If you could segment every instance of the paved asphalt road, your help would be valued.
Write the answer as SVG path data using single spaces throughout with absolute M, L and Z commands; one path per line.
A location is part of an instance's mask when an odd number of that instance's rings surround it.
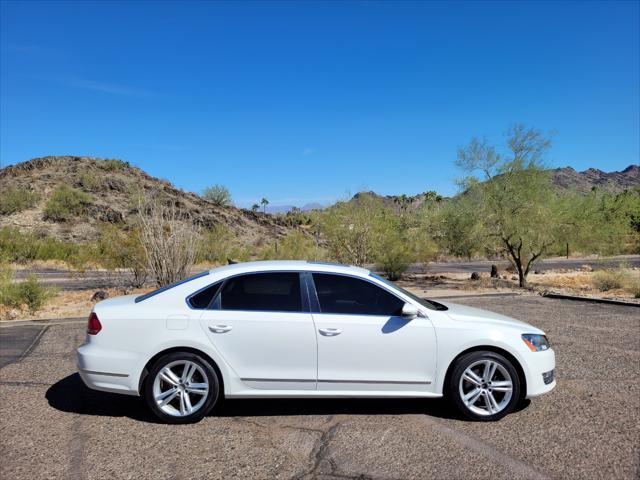
M 633 267 L 640 267 L 640 255 L 631 255 L 633 256 L 616 257 L 603 260 L 564 258 L 545 259 L 536 263 L 535 269 L 541 271 L 556 269 L 578 269 L 584 265 L 588 265 L 595 269 L 600 269 L 606 267 L 616 266 L 623 263 Z M 475 271 L 482 272 L 489 272 L 492 264 L 496 264 L 501 270 L 508 266 L 508 262 L 502 261 L 474 261 L 472 262 L 448 262 L 444 263 L 436 262 L 429 262 L 427 270 L 430 273 L 470 273 Z M 418 272 L 423 269 L 423 265 L 418 264 L 414 264 L 409 271 Z
M 0 368 L 12 363 L 19 361 L 23 356 L 28 354 L 38 341 L 43 330 L 44 326 L 32 325 L 24 325 L 11 328 L 0 328 Z
M 56 478 L 89 479 L 188 478 L 357 478 L 361 479 L 458 478 L 512 479 L 517 478 L 638 478 L 640 471 L 640 317 L 636 308 L 550 299 L 534 296 L 461 298 L 456 301 L 531 321 L 546 330 L 557 354 L 559 386 L 552 393 L 535 400 L 499 422 L 486 424 L 461 421 L 441 400 L 228 400 L 217 413 L 192 426 L 170 426 L 158 424 L 147 414 L 140 399 L 86 390 L 75 372 L 74 348 L 84 339 L 82 324 L 49 325 L 37 343 L 19 360 L 0 368 L 0 478 L 23 479 Z M 14 329 L 24 327 L 2 327 L 3 344 L 33 333 Z

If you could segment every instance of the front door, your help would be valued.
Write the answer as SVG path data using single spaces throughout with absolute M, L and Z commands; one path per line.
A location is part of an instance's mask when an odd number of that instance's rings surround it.
M 418 317 L 411 320 L 403 319 L 400 314 L 405 301 L 369 280 L 343 275 L 314 273 L 313 278 L 316 289 L 320 312 L 313 314 L 318 336 L 318 390 L 423 392 L 429 391 L 435 375 L 436 341 L 433 326 L 427 318 Z
M 306 311 L 306 304 L 302 302 L 299 274 L 295 272 L 268 272 L 241 275 L 227 279 L 215 299 L 212 308 L 204 311 L 201 321 L 212 343 L 244 383 L 253 388 L 275 390 L 284 389 L 307 390 L 316 388 L 317 362 L 316 335 L 311 314 Z

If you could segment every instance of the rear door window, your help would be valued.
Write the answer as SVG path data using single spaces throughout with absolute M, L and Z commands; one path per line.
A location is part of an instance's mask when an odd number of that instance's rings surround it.
M 215 307 L 224 310 L 265 311 L 271 311 L 298 312 L 302 311 L 302 304 L 299 274 L 295 272 L 268 272 L 242 275 L 228 279 L 224 284 L 215 303 Z

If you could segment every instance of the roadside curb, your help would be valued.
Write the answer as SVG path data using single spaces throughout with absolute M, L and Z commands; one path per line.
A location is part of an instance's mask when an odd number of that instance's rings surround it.
M 478 294 L 476 293 L 460 295 L 436 296 L 432 296 L 426 297 L 427 300 L 431 299 L 437 301 L 438 299 L 453 300 L 457 298 L 471 298 L 494 297 L 507 297 L 522 296 L 522 293 L 514 292 L 506 292 L 502 293 L 490 293 Z
M 577 296 L 561 294 L 549 292 L 542 292 L 541 296 L 549 298 L 561 299 L 579 301 L 591 302 L 596 303 L 618 305 L 623 306 L 627 306 L 639 308 L 640 307 L 640 303 L 636 303 L 626 302 L 621 300 L 617 300 L 600 298 L 596 298 Z
M 86 318 L 82 317 L 74 317 L 70 318 L 46 319 L 24 320 L 12 320 L 0 321 L 0 328 L 5 328 L 28 325 L 41 325 L 45 326 L 50 325 L 54 325 L 72 323 L 86 323 Z

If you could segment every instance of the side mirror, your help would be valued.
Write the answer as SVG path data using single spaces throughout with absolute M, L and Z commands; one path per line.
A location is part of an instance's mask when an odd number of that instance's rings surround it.
M 417 307 L 412 304 L 407 302 L 408 303 L 405 303 L 402 309 L 402 315 L 401 313 L 402 318 L 407 320 L 411 320 L 419 316 L 419 311 Z

